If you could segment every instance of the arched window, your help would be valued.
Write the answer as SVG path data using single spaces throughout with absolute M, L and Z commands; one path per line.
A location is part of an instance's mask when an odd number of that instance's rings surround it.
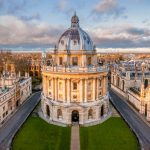
M 100 78 L 99 83 L 99 87 L 101 87 L 101 83 L 102 83 Z
M 33 76 L 33 72 L 31 70 L 29 73 L 30 76 Z
M 91 93 L 88 93 L 88 97 L 87 97 L 89 101 L 90 101 L 92 97 Z
M 74 45 L 78 44 L 77 43 L 76 39 L 75 41 L 74 39 Z
M 35 76 L 38 76 L 38 71 L 35 71 Z
M 77 82 L 73 82 L 73 90 L 77 90 Z
M 91 91 L 92 87 L 92 84 L 89 80 L 88 85 L 88 87 Z
M 72 64 L 73 66 L 77 66 L 78 64 L 78 57 L 72 57 Z
M 99 95 L 100 98 L 102 96 L 102 92 L 100 90 Z
M 59 109 L 57 111 L 57 117 L 58 119 L 62 119 L 62 111 L 63 110 Z
M 63 58 L 61 57 L 59 57 L 59 65 L 63 65 Z
M 124 92 L 124 80 L 122 80 L 122 89 Z
M 148 86 L 148 79 L 145 79 L 144 83 L 144 87 L 147 88 Z
M 147 118 L 147 104 L 145 104 L 145 115 Z
M 104 105 L 102 105 L 101 108 L 100 112 L 100 116 L 103 117 L 104 113 Z
M 117 84 L 118 88 L 120 84 L 120 79 L 121 78 L 117 77 Z
M 114 83 L 114 75 L 113 77 L 113 85 Z
M 92 65 L 92 58 L 90 57 L 88 57 L 88 65 Z
M 93 110 L 91 109 L 89 109 L 88 114 L 88 119 L 93 119 Z
M 50 66 L 50 60 L 47 60 L 47 66 Z
M 50 116 L 50 110 L 48 105 L 46 105 L 46 113 L 49 118 Z

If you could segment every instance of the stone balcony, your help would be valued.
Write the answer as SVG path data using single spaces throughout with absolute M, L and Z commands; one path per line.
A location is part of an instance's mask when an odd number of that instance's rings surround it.
M 88 73 L 103 72 L 108 72 L 108 67 L 106 66 L 89 66 L 85 67 L 75 66 L 66 66 L 68 67 L 60 66 L 43 66 L 42 71 L 47 72 L 54 72 L 67 73 L 65 72 L 70 73 Z

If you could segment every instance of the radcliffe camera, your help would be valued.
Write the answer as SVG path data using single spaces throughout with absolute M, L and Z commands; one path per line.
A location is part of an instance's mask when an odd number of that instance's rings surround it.
M 146 0 L 144 1 L 136 0 L 123 2 L 118 0 L 95 0 L 91 1 L 87 0 L 76 1 L 66 0 L 49 1 L 23 0 L 0 0 L 0 150 L 150 150 L 150 27 L 149 10 L 150 1 Z

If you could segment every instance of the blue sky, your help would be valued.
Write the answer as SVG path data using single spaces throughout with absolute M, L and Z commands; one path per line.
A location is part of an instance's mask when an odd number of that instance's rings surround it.
M 70 19 L 75 10 L 80 20 L 80 26 L 85 30 L 86 30 L 91 37 L 94 43 L 100 48 L 121 48 L 144 47 L 150 47 L 150 0 L 84 0 L 75 0 L 77 1 L 69 0 L 0 0 L 0 48 L 42 48 L 53 47 L 57 42 L 60 36 L 66 29 L 70 27 Z

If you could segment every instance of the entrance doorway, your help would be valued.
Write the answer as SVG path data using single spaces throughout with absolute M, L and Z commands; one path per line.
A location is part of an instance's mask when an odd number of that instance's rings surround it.
M 79 122 L 79 112 L 77 110 L 73 110 L 75 111 L 72 111 L 72 122 Z

